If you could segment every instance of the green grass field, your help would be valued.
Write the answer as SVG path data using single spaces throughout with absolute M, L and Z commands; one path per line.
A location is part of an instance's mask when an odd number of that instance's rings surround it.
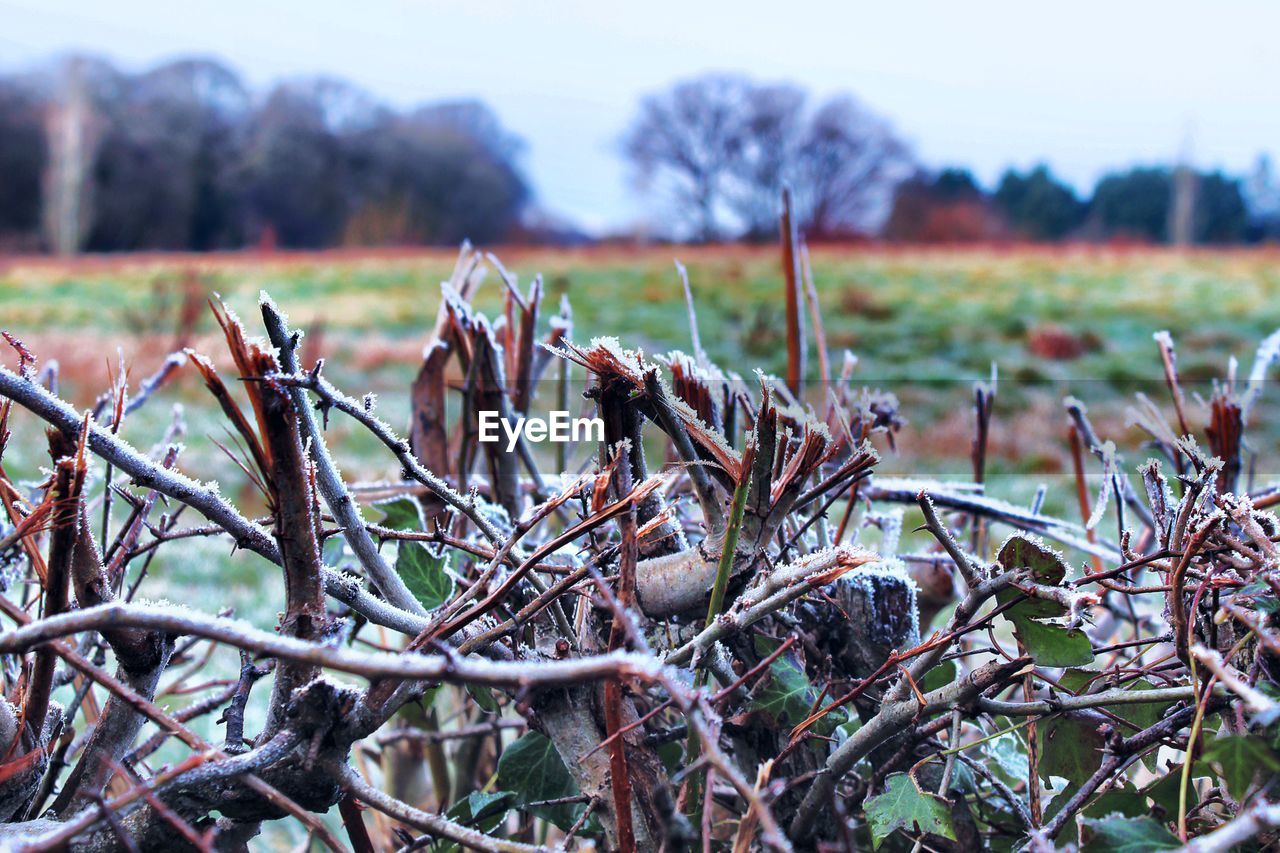
M 1099 416 L 1124 426 L 1117 401 L 1140 389 L 1159 399 L 1163 382 L 1152 332 L 1168 328 L 1179 346 L 1179 368 L 1190 387 L 1205 393 L 1234 354 L 1246 370 L 1258 341 L 1280 327 L 1280 256 L 1266 252 L 1180 253 L 1149 251 L 878 251 L 820 248 L 813 253 L 814 275 L 833 364 L 847 348 L 860 359 L 854 381 L 895 391 L 914 425 L 903 440 L 911 448 L 916 431 L 942 428 L 963 414 L 971 383 L 998 365 L 1002 381 L 998 416 L 1050 407 L 1068 392 L 1103 408 Z M 0 325 L 27 341 L 40 357 L 62 362 L 66 390 L 82 405 L 103 385 L 120 347 L 138 377 L 152 371 L 173 341 L 186 276 L 195 274 L 200 290 L 219 293 L 241 314 L 254 320 L 257 291 L 267 289 L 300 328 L 319 329 L 331 375 L 354 391 L 376 390 L 389 420 L 403 423 L 404 394 L 438 306 L 439 284 L 453 265 L 451 253 L 410 255 L 176 258 L 150 257 L 102 262 L 13 264 L 0 268 Z M 523 283 L 542 273 L 552 311 L 563 293 L 573 305 L 576 338 L 615 335 L 654 354 L 689 345 L 688 324 L 673 257 L 688 265 L 704 346 L 722 366 L 748 376 L 753 367 L 780 372 L 786 360 L 779 260 L 774 249 L 660 247 L 644 250 L 512 251 L 502 259 Z M 187 374 L 169 394 L 190 404 L 198 400 L 199 382 Z M 492 275 L 478 302 L 495 314 L 501 302 L 501 284 Z M 212 321 L 206 312 L 200 320 L 198 344 L 211 345 Z M 958 448 L 924 443 L 945 457 Z

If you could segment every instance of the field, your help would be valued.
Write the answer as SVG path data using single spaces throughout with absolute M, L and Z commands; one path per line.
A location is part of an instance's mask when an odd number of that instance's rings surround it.
M 1179 370 L 1188 387 L 1205 393 L 1235 355 L 1246 372 L 1257 344 L 1280 326 L 1280 255 L 1266 252 L 1181 253 L 1139 250 L 896 251 L 819 247 L 812 266 L 834 370 L 846 349 L 859 358 L 853 382 L 897 393 L 908 421 L 900 445 L 916 473 L 936 463 L 940 474 L 963 471 L 970 427 L 967 402 L 972 384 L 998 367 L 1000 380 L 993 445 L 996 474 L 1060 474 L 1061 399 L 1069 393 L 1083 399 L 1118 440 L 1125 427 L 1123 405 L 1138 390 L 1161 402 L 1167 397 L 1152 333 L 1167 328 L 1178 344 Z M 202 299 L 216 292 L 244 316 L 254 316 L 258 291 L 265 289 L 311 337 L 307 356 L 324 355 L 330 376 L 353 392 L 375 391 L 384 417 L 400 426 L 407 416 L 407 392 L 439 303 L 439 284 L 453 266 L 452 252 L 392 253 L 378 255 L 150 256 L 60 262 L 41 260 L 0 262 L 0 326 L 23 339 L 40 358 L 59 360 L 64 390 L 83 406 L 104 387 L 122 352 L 136 382 L 153 371 L 178 340 L 184 317 L 192 318 L 195 347 L 214 330 Z M 691 346 L 687 316 L 673 258 L 687 265 L 703 343 L 714 361 L 749 378 L 753 367 L 780 373 L 786 362 L 780 267 L 775 249 L 658 247 L 642 250 L 504 251 L 500 258 L 524 285 L 541 273 L 553 306 L 563 294 L 570 299 L 578 339 L 612 334 L 653 354 Z M 222 458 L 204 451 L 197 412 L 204 405 L 199 380 L 187 370 L 163 397 L 187 403 L 195 434 L 186 464 L 198 473 Z M 347 461 L 360 476 L 377 477 L 387 473 L 358 438 Z M 500 312 L 502 284 L 492 275 L 477 300 L 495 316 Z M 168 407 L 151 406 L 133 428 L 156 430 Z M 810 375 L 817 375 L 811 342 Z

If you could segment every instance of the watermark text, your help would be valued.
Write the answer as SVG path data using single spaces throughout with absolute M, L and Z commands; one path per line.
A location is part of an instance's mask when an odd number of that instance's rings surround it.
M 604 442 L 604 425 L 601 418 L 573 417 L 569 411 L 557 410 L 550 411 L 547 418 L 519 416 L 513 420 L 502 417 L 499 411 L 483 410 L 478 413 L 478 440 L 482 443 L 494 443 L 502 441 L 505 434 L 507 452 L 513 451 L 522 435 L 528 442 L 539 443 L 548 441 L 558 443 L 588 441 Z

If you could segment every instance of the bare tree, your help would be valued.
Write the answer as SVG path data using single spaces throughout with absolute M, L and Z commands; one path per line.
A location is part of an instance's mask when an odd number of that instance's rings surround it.
M 811 118 L 795 160 L 793 184 L 801 219 L 811 233 L 829 235 L 869 228 L 887 213 L 894 187 L 910 173 L 910 158 L 905 144 L 897 138 L 886 121 L 870 112 L 849 95 L 841 95 L 826 101 Z
M 103 130 L 94 165 L 95 189 L 95 219 L 88 241 L 91 250 L 186 249 L 205 250 L 239 245 L 242 216 L 233 173 L 241 154 L 245 120 L 249 112 L 249 93 L 236 74 L 224 65 L 208 60 L 177 60 L 128 79 L 120 88 L 118 96 L 104 108 Z
M 634 167 L 640 187 L 668 198 L 670 211 L 679 217 L 689 216 L 694 235 L 700 240 L 712 240 L 722 236 L 726 185 L 743 140 L 743 113 L 753 85 L 742 76 L 717 74 L 675 84 L 669 91 L 646 97 L 623 141 L 623 151 Z
M 799 162 L 804 133 L 806 94 L 801 88 L 786 84 L 766 84 L 751 86 L 743 105 L 741 141 L 733 153 L 731 171 L 732 180 L 726 188 L 727 203 L 748 238 L 759 240 L 773 238 L 777 232 L 778 198 L 782 187 L 794 183 L 799 176 L 795 172 Z
M 665 209 L 675 218 L 682 212 L 696 211 L 692 234 L 701 240 L 738 235 L 760 240 L 774 234 L 779 193 L 784 185 L 792 186 L 798 222 L 811 233 L 825 235 L 869 230 L 887 211 L 894 184 L 909 174 L 910 159 L 906 148 L 886 122 L 846 95 L 836 96 L 811 111 L 805 91 L 791 84 L 760 84 L 740 76 L 710 75 L 676 84 L 667 92 L 646 98 L 624 140 L 624 152 L 635 168 L 641 188 L 671 202 Z

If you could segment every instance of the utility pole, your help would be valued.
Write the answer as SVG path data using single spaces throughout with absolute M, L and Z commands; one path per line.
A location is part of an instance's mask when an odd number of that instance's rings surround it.
M 1188 246 L 1194 242 L 1195 232 L 1195 211 L 1199 180 L 1192 164 L 1192 131 L 1189 127 L 1172 178 L 1172 196 L 1169 215 L 1168 232 L 1171 243 L 1180 246 Z
M 59 98 L 48 107 L 46 115 L 47 150 L 49 159 L 44 178 L 45 183 L 43 221 L 46 240 L 50 249 L 58 255 L 69 256 L 79 251 L 88 232 L 90 212 L 89 191 L 96 137 L 96 131 L 84 58 L 74 57 L 65 62 L 60 72 Z

